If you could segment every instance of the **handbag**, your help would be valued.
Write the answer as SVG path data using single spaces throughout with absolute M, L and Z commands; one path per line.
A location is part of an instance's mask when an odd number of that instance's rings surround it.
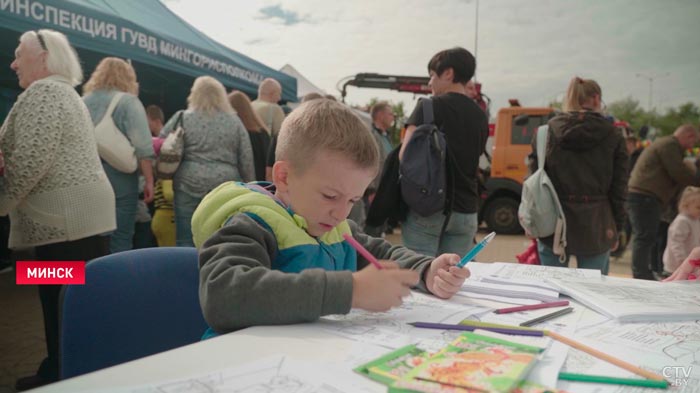
M 96 125 L 94 130 L 99 156 L 106 162 L 115 169 L 124 173 L 132 173 L 136 171 L 137 167 L 137 160 L 134 147 L 126 136 L 115 124 L 112 118 L 112 115 L 116 106 L 124 94 L 120 92 L 115 94 L 110 103 L 105 114 L 100 122 Z
M 172 179 L 179 166 L 184 154 L 184 124 L 183 115 L 184 111 L 181 111 L 174 126 L 174 130 L 168 135 L 162 145 L 156 164 L 156 172 L 159 179 Z

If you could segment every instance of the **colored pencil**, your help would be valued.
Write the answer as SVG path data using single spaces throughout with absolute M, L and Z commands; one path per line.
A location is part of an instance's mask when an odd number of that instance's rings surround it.
M 376 258 L 349 234 L 344 234 L 342 235 L 349 244 L 361 255 L 366 259 L 379 270 L 382 270 L 383 268 Z
M 567 308 L 548 314 L 520 323 L 520 326 L 527 327 L 558 317 L 572 312 L 574 307 L 567 307 Z
M 614 377 L 582 374 L 572 373 L 560 372 L 558 378 L 561 380 L 596 383 L 611 384 L 633 386 L 667 389 L 669 385 L 668 381 L 663 381 L 644 379 L 620 378 Z
M 544 334 L 571 347 L 587 353 L 597 358 L 636 374 L 651 380 L 660 381 L 665 381 L 664 377 L 655 373 L 645 370 L 624 361 L 568 338 L 561 335 L 555 332 L 547 330 L 544 330 Z
M 518 330 L 538 330 L 538 329 L 526 327 L 517 326 L 504 324 L 491 323 L 478 321 L 467 320 L 463 320 L 458 324 L 463 325 L 472 326 L 478 328 L 489 327 L 502 328 Z
M 533 330 L 515 329 L 495 327 L 481 327 L 458 324 L 448 324 L 425 322 L 414 322 L 408 324 L 410 325 L 419 328 L 450 330 L 473 331 L 479 329 L 490 331 L 503 334 L 529 336 L 536 336 L 540 337 L 544 335 L 543 331 L 539 330 Z
M 510 313 L 524 311 L 534 310 L 538 309 L 555 307 L 566 306 L 570 305 L 568 300 L 564 300 L 560 301 L 552 302 L 530 305 L 526 305 L 506 308 L 504 308 L 495 310 L 495 313 L 500 314 Z

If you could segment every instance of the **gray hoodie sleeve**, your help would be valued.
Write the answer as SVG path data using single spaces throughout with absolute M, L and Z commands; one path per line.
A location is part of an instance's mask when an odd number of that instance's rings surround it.
M 250 326 L 300 323 L 313 321 L 324 315 L 348 313 L 351 309 L 352 295 L 352 271 L 326 271 L 322 269 L 308 269 L 298 273 L 287 273 L 271 269 L 271 263 L 277 252 L 277 243 L 274 235 L 247 215 L 241 214 L 233 217 L 229 223 L 218 231 L 204 243 L 199 252 L 200 280 L 199 293 L 203 314 L 210 327 L 221 334 Z
M 405 247 L 393 245 L 382 238 L 374 238 L 364 233 L 354 221 L 348 220 L 354 238 L 368 250 L 373 255 L 378 259 L 392 260 L 398 263 L 401 268 L 417 270 L 421 278 L 417 288 L 427 293 L 431 293 L 427 289 L 425 281 L 425 275 L 430 264 L 434 258 L 416 253 Z M 365 267 L 369 262 L 364 258 L 358 254 L 358 270 Z

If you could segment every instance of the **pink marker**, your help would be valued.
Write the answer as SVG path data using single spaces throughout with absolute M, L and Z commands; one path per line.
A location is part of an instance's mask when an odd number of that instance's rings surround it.
M 349 234 L 342 234 L 343 238 L 361 255 L 377 268 L 377 269 L 382 270 L 383 268 L 376 258 Z

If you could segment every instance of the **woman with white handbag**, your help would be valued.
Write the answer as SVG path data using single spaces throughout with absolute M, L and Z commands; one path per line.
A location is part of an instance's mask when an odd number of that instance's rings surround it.
M 112 185 L 116 198 L 117 229 L 111 234 L 110 251 L 113 253 L 132 249 L 138 198 L 138 182 L 139 168 L 145 179 L 144 200 L 148 204 L 153 198 L 153 176 L 152 161 L 155 157 L 145 110 L 138 97 L 138 85 L 135 72 L 132 66 L 124 60 L 108 56 L 100 62 L 83 89 L 85 103 L 95 124 L 95 132 L 98 148 L 104 169 Z
M 188 109 L 174 114 L 164 127 L 160 137 L 166 137 L 159 160 L 163 158 L 165 150 L 169 149 L 168 135 L 175 134 L 178 129 L 182 134 L 183 151 L 173 179 L 175 220 L 176 226 L 176 246 L 193 246 L 191 227 L 191 219 L 196 208 L 206 194 L 220 184 L 227 181 L 239 181 L 248 182 L 255 179 L 255 171 L 253 161 L 253 153 L 249 137 L 241 121 L 229 104 L 224 86 L 214 78 L 206 76 L 195 79 L 188 100 Z

